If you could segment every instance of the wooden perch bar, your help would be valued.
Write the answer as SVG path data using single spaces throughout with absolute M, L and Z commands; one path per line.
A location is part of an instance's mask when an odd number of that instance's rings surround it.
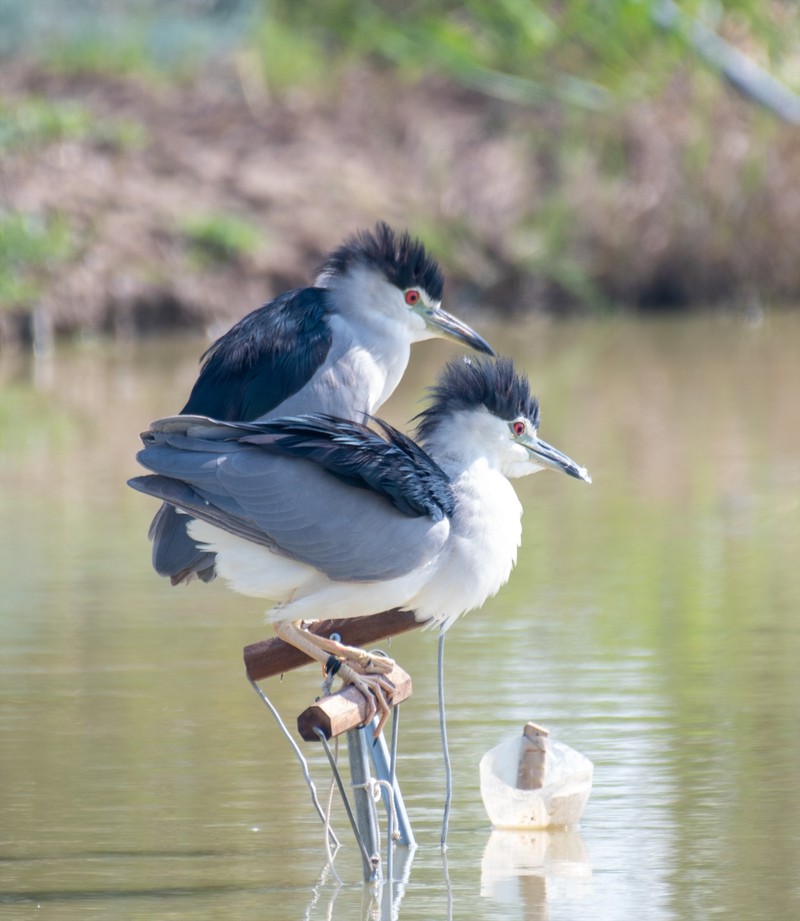
M 334 738 L 339 735 L 363 724 L 367 718 L 367 703 L 363 695 L 353 686 L 349 685 L 334 694 L 321 698 L 298 716 L 297 725 L 300 736 L 307 741 L 319 741 L 315 728 L 321 729 L 326 739 Z M 390 706 L 398 704 L 409 698 L 412 692 L 411 677 L 396 664 L 386 677 L 395 684 L 395 689 L 386 695 Z
M 315 621 L 308 626 L 310 632 L 328 637 L 333 633 L 338 633 L 343 644 L 361 647 L 370 645 L 380 640 L 420 627 L 424 623 L 416 620 L 413 612 L 394 609 L 379 614 L 355 618 Z M 276 637 L 245 646 L 243 653 L 247 676 L 252 681 L 259 681 L 308 664 L 313 661 L 302 652 Z

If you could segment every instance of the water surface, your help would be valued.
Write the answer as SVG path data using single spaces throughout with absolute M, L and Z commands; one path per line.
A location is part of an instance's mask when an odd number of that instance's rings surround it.
M 394 914 L 403 919 L 705 919 L 714 914 L 737 920 L 800 918 L 800 416 L 800 316 L 775 312 L 756 322 L 741 317 L 528 324 L 523 330 L 481 329 L 530 373 L 542 403 L 542 436 L 591 469 L 593 486 L 546 472 L 517 483 L 526 511 L 523 549 L 511 582 L 494 600 L 458 623 L 448 636 L 446 682 L 456 790 L 446 868 L 437 848 L 444 786 L 436 710 L 435 636 L 422 632 L 394 639 L 390 652 L 413 674 L 415 695 L 403 708 L 399 773 L 419 846 L 411 861 L 398 859 Z M 345 844 L 335 862 L 344 887 L 327 872 L 322 832 L 292 754 L 242 675 L 241 648 L 267 635 L 257 601 L 233 596 L 220 584 L 172 589 L 150 571 L 146 530 L 156 504 L 123 486 L 136 469 L 137 434 L 150 420 L 178 410 L 193 380 L 202 341 L 118 345 L 91 343 L 63 348 L 46 360 L 4 357 L 0 370 L 0 916 L 19 918 L 370 918 L 382 915 L 360 883 L 360 863 L 338 805 L 332 817 Z M 479 797 L 477 766 L 483 752 L 533 718 L 595 762 L 595 785 L 578 832 L 507 837 L 491 831 Z M 387 418 L 400 425 L 418 410 L 417 400 L 450 350 L 440 342 L 420 346 L 403 388 L 386 408 Z M 289 723 L 318 691 L 319 675 L 311 667 L 264 686 Z M 330 777 L 318 751 L 305 747 L 322 794 Z

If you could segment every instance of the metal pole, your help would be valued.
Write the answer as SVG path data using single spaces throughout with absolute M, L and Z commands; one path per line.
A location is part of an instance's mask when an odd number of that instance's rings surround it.
M 355 807 L 355 817 L 357 828 L 365 849 L 362 853 L 362 859 L 365 882 L 375 882 L 381 880 L 381 864 L 377 816 L 370 786 L 369 755 L 365 732 L 371 730 L 364 728 L 351 730 L 346 733 L 347 738 L 348 754 Z
M 396 731 L 398 724 L 399 711 L 396 708 L 393 723 L 392 742 L 393 750 L 391 756 L 386 742 L 382 733 L 372 741 L 370 749 L 377 779 L 389 782 L 393 790 L 395 811 L 397 818 L 398 843 L 404 846 L 415 847 L 416 843 L 402 794 L 394 771 L 395 763 L 397 735 Z M 391 812 L 391 805 L 388 793 L 384 788 L 382 794 L 387 813 Z

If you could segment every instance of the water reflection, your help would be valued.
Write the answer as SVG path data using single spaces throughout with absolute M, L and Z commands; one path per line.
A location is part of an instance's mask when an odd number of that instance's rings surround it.
M 501 911 L 522 907 L 526 921 L 545 921 L 551 917 L 548 906 L 551 893 L 568 884 L 573 896 L 588 897 L 586 881 L 592 878 L 589 855 L 578 831 L 574 829 L 555 829 L 548 831 L 507 831 L 493 830 L 486 841 L 480 867 L 480 896 L 495 903 Z M 364 887 L 359 918 L 365 921 L 396 921 L 403 916 L 402 907 L 404 894 L 413 883 L 410 873 L 416 848 L 396 847 L 393 859 L 396 871 L 392 885 L 387 881 Z M 326 864 L 312 892 L 304 917 L 308 921 L 315 918 L 331 919 L 342 915 L 336 908 L 337 899 L 346 890 L 341 881 L 335 881 L 333 868 Z M 445 890 L 448 896 L 442 918 L 452 921 L 454 904 L 446 857 L 442 855 L 442 869 Z
M 588 852 L 577 829 L 529 831 L 511 831 L 494 829 L 488 838 L 481 862 L 481 895 L 506 906 L 523 906 L 525 921 L 546 921 L 550 916 L 548 907 L 549 892 L 555 879 L 584 880 L 592 877 Z
M 757 329 L 731 318 L 532 325 L 525 333 L 483 330 L 531 374 L 542 403 L 542 436 L 588 464 L 596 480 L 584 491 L 543 472 L 520 484 L 525 530 L 519 564 L 509 585 L 481 611 L 467 616 L 449 634 L 446 679 L 455 788 L 446 881 L 437 846 L 444 789 L 436 717 L 435 636 L 418 634 L 395 638 L 389 652 L 413 672 L 414 696 L 404 707 L 399 776 L 419 847 L 403 892 L 396 883 L 392 911 L 403 919 L 523 919 L 535 909 L 555 921 L 698 918 L 718 912 L 735 921 L 800 918 L 800 788 L 793 782 L 800 759 L 800 434 L 795 403 L 800 392 L 800 316 L 773 313 Z M 295 762 L 243 677 L 241 647 L 265 637 L 259 607 L 214 585 L 172 591 L 151 574 L 145 533 L 154 509 L 123 485 L 134 473 L 138 434 L 152 419 L 176 411 L 193 380 L 202 342 L 157 343 L 123 348 L 91 342 L 55 351 L 39 369 L 25 356 L 0 361 L 0 904 L 21 915 L 41 904 L 59 921 L 96 914 L 131 917 L 358 918 L 364 910 L 359 857 L 348 841 L 335 861 L 345 886 L 318 880 L 324 856 L 321 827 Z M 495 848 L 478 791 L 477 762 L 496 739 L 530 719 L 546 724 L 595 763 L 594 785 L 580 833 L 591 860 L 591 876 L 569 876 L 549 848 L 520 858 L 524 869 L 488 886 L 483 864 Z M 386 409 L 390 421 L 403 426 L 444 358 L 442 343 L 419 346 L 404 388 Z M 267 689 L 288 723 L 318 691 L 319 677 L 304 669 Z M 329 777 L 321 752 L 305 749 L 320 791 Z

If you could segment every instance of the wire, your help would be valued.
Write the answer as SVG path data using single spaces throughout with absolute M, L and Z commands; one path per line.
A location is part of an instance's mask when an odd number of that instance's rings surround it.
M 445 772 L 445 800 L 441 836 L 441 847 L 444 852 L 447 848 L 447 838 L 452 797 L 452 772 L 448 746 L 444 694 L 444 647 L 445 631 L 443 626 L 439 634 L 438 657 L 438 669 L 439 714 L 441 739 Z
M 329 825 L 327 817 L 320 804 L 315 786 L 310 774 L 306 760 L 284 723 L 277 710 L 261 688 L 256 682 L 250 679 L 250 683 L 258 695 L 273 715 L 279 727 L 291 746 L 300 764 L 303 775 L 310 791 L 313 805 L 327 829 L 332 844 L 338 849 L 340 843 L 336 835 Z

